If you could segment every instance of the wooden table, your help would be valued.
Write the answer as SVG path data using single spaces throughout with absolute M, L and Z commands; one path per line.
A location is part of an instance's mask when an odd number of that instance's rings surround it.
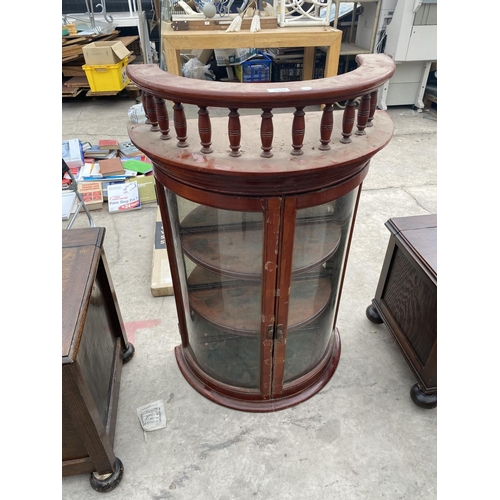
M 257 48 L 304 47 L 303 80 L 309 80 L 313 78 L 315 58 L 315 48 L 322 46 L 327 47 L 324 77 L 337 76 L 341 44 L 342 32 L 329 26 L 293 27 L 266 29 L 253 33 L 247 30 L 238 32 L 212 31 L 176 31 L 172 28 L 171 23 L 166 23 L 162 28 L 162 39 L 168 73 L 182 76 L 182 66 L 180 56 L 181 50 L 242 48 Z
M 367 308 L 366 313 L 369 320 L 375 323 L 384 323 L 395 339 L 397 344 L 417 379 L 417 383 L 411 389 L 410 394 L 414 403 L 423 408 L 433 408 L 437 406 L 437 215 L 424 215 L 389 219 L 386 224 L 391 234 L 376 293 L 371 305 Z
M 113 446 L 122 364 L 130 360 L 134 353 L 134 346 L 128 342 L 103 247 L 105 227 L 62 230 L 62 476 L 91 472 L 90 483 L 95 490 L 101 492 L 110 491 L 120 482 L 123 472 L 123 464 L 114 454 Z

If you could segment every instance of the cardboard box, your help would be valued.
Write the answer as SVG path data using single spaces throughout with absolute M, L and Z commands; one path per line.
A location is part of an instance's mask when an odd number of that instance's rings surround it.
M 157 207 L 155 234 L 155 238 L 153 250 L 151 288 L 152 295 L 156 297 L 163 296 L 170 296 L 174 295 L 171 273 L 167 254 L 165 238 L 161 217 L 160 208 Z
M 130 52 L 121 41 L 105 41 L 101 42 L 92 42 L 82 47 L 86 65 L 111 65 L 116 64 L 132 53 Z
M 75 168 L 83 166 L 84 162 L 84 155 L 83 146 L 78 138 L 62 141 L 62 157 L 65 161 L 69 168 Z
M 203 65 L 206 65 L 211 56 L 213 55 L 214 51 L 213 49 L 195 49 L 197 50 L 192 50 L 191 53 L 197 57 Z

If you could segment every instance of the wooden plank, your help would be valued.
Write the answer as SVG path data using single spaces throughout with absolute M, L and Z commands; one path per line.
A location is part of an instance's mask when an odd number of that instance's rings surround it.
M 62 57 L 63 59 L 69 57 L 82 55 L 80 54 L 84 53 L 82 51 L 82 46 L 76 46 L 78 47 L 73 47 L 66 50 L 63 47 L 62 53 Z
M 88 80 L 86 76 L 76 76 L 71 78 L 63 84 L 67 86 L 68 87 L 73 87 L 71 88 L 78 87 L 85 87 L 89 88 L 90 86 L 88 82 Z
M 62 69 L 62 73 L 64 77 L 68 77 L 79 76 L 85 75 L 85 71 L 82 68 L 80 64 L 79 66 L 73 65 L 64 65 L 63 63 Z
M 65 57 L 62 58 L 62 63 L 65 64 L 63 63 L 74 61 L 80 58 L 81 55 L 77 54 L 78 55 L 74 55 Z
M 63 39 L 62 42 L 62 46 L 65 47 L 71 45 L 82 43 L 89 43 L 88 38 L 86 37 L 78 37 L 70 40 L 67 40 Z
M 429 93 L 426 93 L 424 96 L 424 101 L 429 101 L 437 104 L 437 96 L 434 95 Z
M 63 83 L 62 88 L 62 97 L 74 97 L 81 93 L 84 89 L 82 88 L 72 88 L 66 87 Z
M 121 41 L 126 47 L 138 39 L 139 39 L 139 36 L 138 35 L 134 35 L 132 36 L 128 36 L 118 37 L 117 36 L 116 41 Z
M 119 94 L 122 91 L 108 91 L 96 92 L 92 92 L 90 89 L 86 94 L 87 97 L 96 96 L 111 96 Z

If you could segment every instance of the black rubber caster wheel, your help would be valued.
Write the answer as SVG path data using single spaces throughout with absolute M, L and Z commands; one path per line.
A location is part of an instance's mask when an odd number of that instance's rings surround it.
M 124 364 L 131 360 L 134 355 L 135 351 L 133 344 L 129 343 L 126 349 L 123 353 L 123 358 L 122 356 L 123 362 Z
M 372 323 L 381 324 L 383 323 L 383 321 L 376 309 L 371 305 L 367 307 L 366 311 L 366 315 L 367 317 Z
M 103 493 L 108 492 L 114 489 L 120 482 L 123 476 L 124 467 L 120 459 L 115 457 L 114 470 L 112 473 L 108 474 L 100 475 L 96 472 L 91 473 L 90 478 L 90 482 L 91 486 L 95 491 Z
M 427 394 L 423 393 L 417 384 L 412 386 L 410 391 L 410 395 L 413 402 L 418 406 L 425 409 L 431 409 L 437 407 L 437 393 L 433 394 Z

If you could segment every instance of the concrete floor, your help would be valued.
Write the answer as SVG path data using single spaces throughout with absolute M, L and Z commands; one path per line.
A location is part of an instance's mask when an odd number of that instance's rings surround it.
M 437 180 L 436 163 L 437 115 L 435 111 L 416 112 L 409 107 L 388 108 L 395 125 L 395 134 L 389 145 L 374 157 L 362 193 L 337 323 L 342 341 L 342 353 L 337 371 L 323 390 L 299 406 L 273 413 L 253 414 L 234 411 L 208 401 L 190 387 L 181 374 L 174 358 L 174 348 L 180 342 L 173 296 L 155 297 L 150 293 L 151 263 L 157 204 L 144 205 L 141 210 L 111 216 L 106 209 L 92 212 L 97 225 L 106 227 L 104 247 L 129 339 L 137 349 L 133 360 L 123 367 L 114 450 L 124 465 L 124 477 L 116 489 L 106 494 L 107 499 L 147 500 L 174 499 L 226 500 L 269 499 L 317 500 L 337 498 L 342 499 L 430 500 L 437 498 L 437 409 L 427 411 L 414 405 L 408 393 L 415 379 L 385 326 L 369 323 L 364 314 L 375 292 L 390 233 L 383 224 L 392 217 L 437 213 Z M 127 140 L 128 110 L 136 101 L 117 97 L 63 101 L 62 110 L 62 139 L 76 138 L 93 143 L 105 138 Z M 139 406 L 161 399 L 166 403 L 167 427 L 144 435 L 135 412 Z M 62 498 L 71 500 L 96 499 L 103 496 L 90 488 L 89 474 L 62 478 Z M 74 227 L 86 227 L 86 218 L 81 214 Z

